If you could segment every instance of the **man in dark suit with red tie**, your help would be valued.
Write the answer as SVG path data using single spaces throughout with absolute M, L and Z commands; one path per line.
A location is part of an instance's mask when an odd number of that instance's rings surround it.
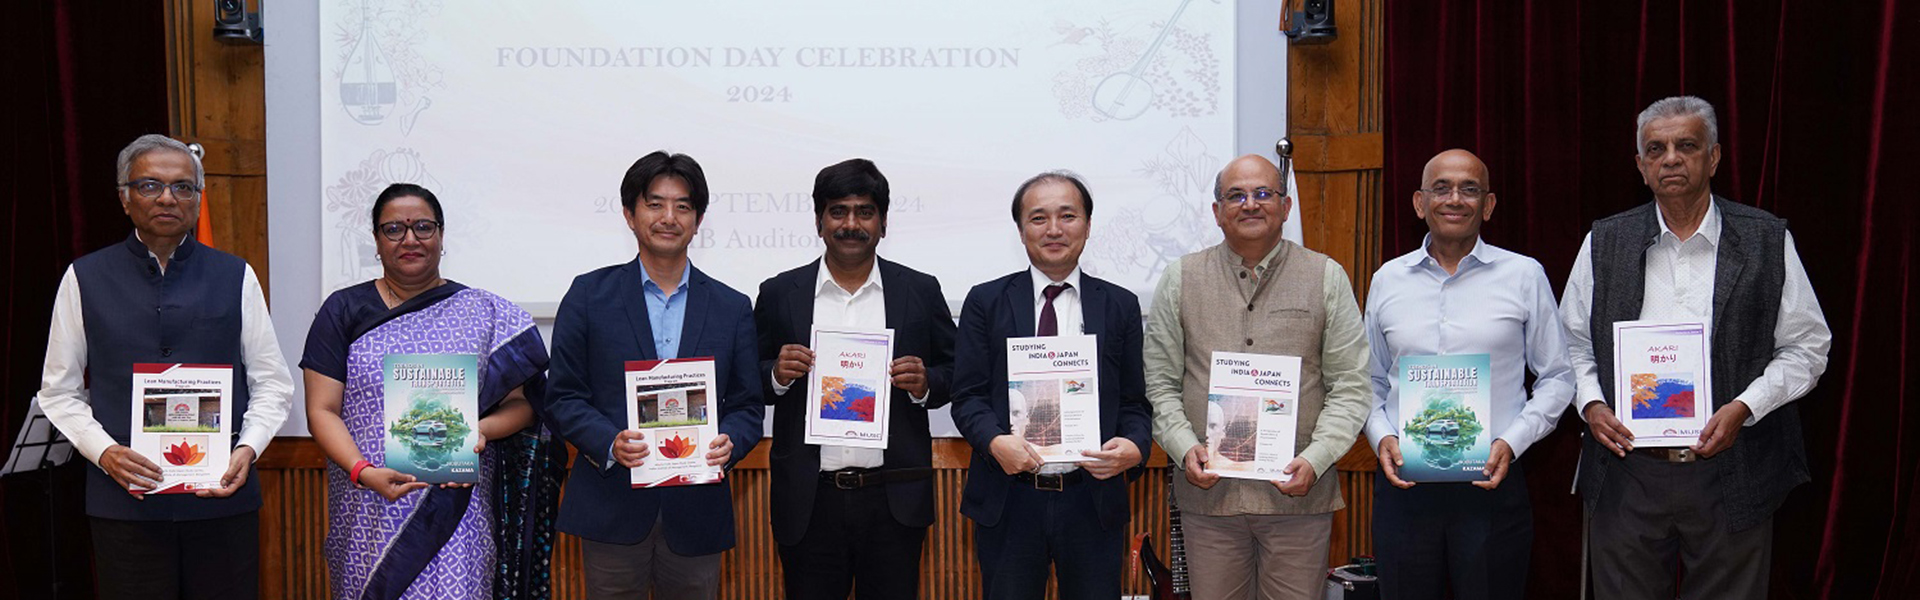
M 974 287 L 964 301 L 955 351 L 952 417 L 974 451 L 960 511 L 975 521 L 975 541 L 986 599 L 1043 597 L 1050 565 L 1056 575 L 1061 599 L 1110 599 L 1119 597 L 1129 515 L 1126 476 L 1141 464 L 1149 449 L 1150 411 L 1144 395 L 1141 312 L 1136 295 L 1124 288 L 1081 272 L 1078 261 L 1088 237 L 1093 201 L 1084 183 L 1067 172 L 1049 172 L 1030 178 L 1015 193 L 1012 212 L 1031 263 L 1030 268 Z M 1009 338 L 1081 334 L 1097 335 L 1100 450 L 1084 453 L 1088 462 L 1043 464 L 1035 447 L 1010 427 L 1007 342 Z
M 845 600 L 851 592 L 859 598 L 917 598 L 920 555 L 928 527 L 935 521 L 928 410 L 948 404 L 955 325 L 936 278 L 877 257 L 877 246 L 886 233 L 889 183 L 869 159 L 850 159 L 821 170 L 812 192 L 818 232 L 827 249 L 822 258 L 769 279 L 761 285 L 754 314 L 759 343 L 759 377 L 767 404 L 776 406 L 771 468 L 772 529 L 779 547 L 788 598 Z M 815 366 L 809 335 L 814 325 L 894 330 L 887 447 L 880 449 L 805 443 L 809 371 Z

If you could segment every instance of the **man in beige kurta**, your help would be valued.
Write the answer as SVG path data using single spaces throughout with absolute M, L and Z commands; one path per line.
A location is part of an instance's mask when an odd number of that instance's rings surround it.
M 1183 476 L 1174 478 L 1175 498 L 1182 511 L 1194 599 L 1306 599 L 1320 596 L 1334 512 L 1344 507 L 1337 478 L 1329 472 L 1353 444 L 1370 410 L 1366 341 L 1360 313 L 1345 270 L 1329 258 L 1280 237 L 1290 206 L 1281 169 L 1258 154 L 1236 158 L 1217 177 L 1212 208 L 1226 241 L 1186 256 L 1166 269 L 1154 296 L 1143 345 L 1147 395 L 1154 409 L 1154 438 L 1166 450 Z M 1292 478 L 1286 483 L 1223 478 L 1207 470 L 1206 428 L 1211 354 L 1217 351 L 1294 356 L 1301 358 L 1295 457 L 1285 470 Z

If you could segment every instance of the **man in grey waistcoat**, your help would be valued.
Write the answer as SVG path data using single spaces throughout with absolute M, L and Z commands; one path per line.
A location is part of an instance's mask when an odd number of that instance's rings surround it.
M 1637 117 L 1636 164 L 1656 201 L 1596 221 L 1577 257 L 1560 305 L 1578 390 L 1575 401 L 1588 425 L 1576 482 L 1588 516 L 1593 589 L 1597 598 L 1675 598 L 1675 564 L 1686 570 L 1679 598 L 1767 598 L 1773 514 L 1793 487 L 1809 479 L 1796 400 L 1810 391 L 1825 367 L 1831 335 L 1784 219 L 1712 194 L 1709 185 L 1721 155 L 1714 109 L 1699 97 L 1683 96 L 1657 100 Z M 1616 417 L 1614 323 L 1633 320 L 1705 322 L 1713 411 L 1696 444 L 1683 448 L 1635 448 L 1634 437 Z
M 1228 598 L 1317 598 L 1321 592 L 1334 512 L 1345 507 L 1332 466 L 1351 448 L 1371 409 L 1367 343 L 1360 313 L 1345 269 L 1330 258 L 1282 238 L 1282 228 L 1290 207 L 1283 169 L 1255 154 L 1234 159 L 1217 177 L 1212 208 L 1225 242 L 1186 256 L 1167 268 L 1156 290 L 1146 328 L 1144 355 L 1147 395 L 1154 410 L 1153 434 L 1183 475 L 1174 479 L 1175 498 L 1182 510 L 1193 596 L 1197 600 Z M 1301 360 L 1294 459 L 1284 469 L 1292 478 L 1285 483 L 1223 478 L 1207 469 L 1207 417 L 1211 354 L 1216 351 L 1295 356 Z

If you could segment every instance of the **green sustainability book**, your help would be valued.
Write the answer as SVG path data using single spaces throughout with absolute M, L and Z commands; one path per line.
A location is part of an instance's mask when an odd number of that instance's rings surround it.
M 455 483 L 478 483 L 478 456 L 473 449 L 480 437 L 478 407 L 478 356 L 468 354 L 389 354 L 383 359 L 385 459 L 383 466 L 415 476 L 418 481 L 434 484 Z
M 1490 356 L 1486 354 L 1406 356 L 1399 360 L 1395 384 L 1401 440 L 1399 446 L 1404 463 L 1399 473 L 1402 480 L 1417 482 L 1458 482 L 1487 480 L 1483 472 L 1488 460 L 1493 436 L 1490 393 Z

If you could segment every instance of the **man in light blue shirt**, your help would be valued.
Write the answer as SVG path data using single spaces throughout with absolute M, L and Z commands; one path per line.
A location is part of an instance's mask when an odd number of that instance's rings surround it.
M 631 470 L 664 453 L 663 441 L 628 428 L 628 412 L 638 410 L 624 376 L 627 362 L 677 359 L 712 360 L 715 386 L 707 392 L 708 406 L 717 405 L 717 436 L 696 442 L 709 465 L 732 468 L 754 448 L 763 432 L 756 338 L 749 298 L 693 266 L 687 251 L 702 224 L 710 198 L 703 169 L 689 156 L 656 151 L 634 162 L 621 181 L 622 214 L 639 247 L 635 259 L 578 276 L 561 302 L 555 318 L 548 393 L 538 405 L 546 424 L 579 450 L 568 479 L 555 527 L 581 539 L 581 564 L 588 598 L 718 598 L 722 552 L 736 545 L 729 478 L 711 484 L 633 487 Z
M 1483 243 L 1478 232 L 1497 206 L 1485 165 L 1471 153 L 1459 149 L 1443 152 L 1428 162 L 1411 203 L 1430 231 L 1421 248 L 1385 263 L 1373 276 L 1366 312 L 1374 409 L 1364 429 L 1379 458 L 1374 519 L 1375 546 L 1384 598 L 1443 598 L 1449 589 L 1456 598 L 1523 598 L 1532 538 L 1531 511 L 1519 455 L 1554 428 L 1575 392 L 1565 336 L 1549 280 L 1536 260 Z M 1481 482 L 1416 484 L 1402 479 L 1401 424 L 1409 420 L 1398 408 L 1396 375 L 1404 357 L 1485 354 L 1490 357 L 1491 414 L 1483 435 L 1494 437 Z M 1537 377 L 1529 399 L 1523 379 L 1529 368 Z

